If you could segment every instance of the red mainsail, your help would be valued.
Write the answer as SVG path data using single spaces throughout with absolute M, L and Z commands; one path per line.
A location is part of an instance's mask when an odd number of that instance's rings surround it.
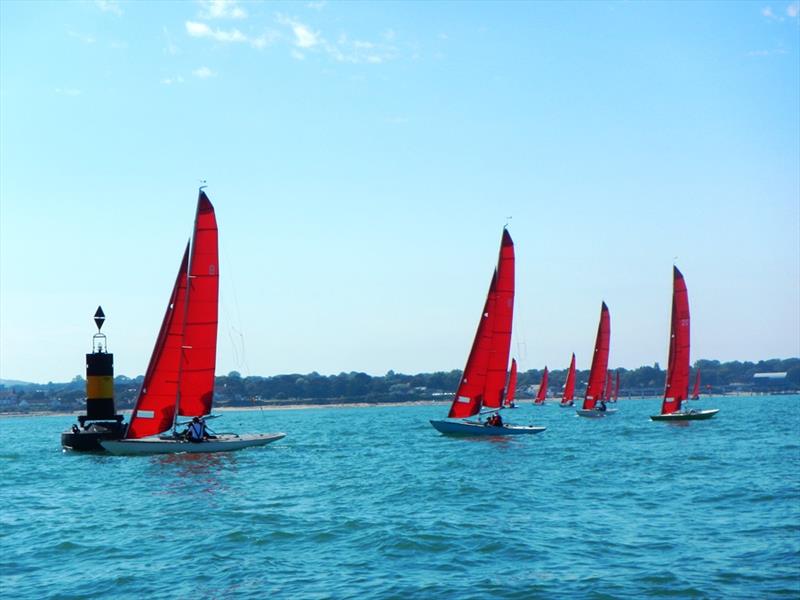
M 549 374 L 547 366 L 545 366 L 539 388 L 535 399 L 533 404 L 543 404 L 546 398 L 548 383 L 548 378 Z
M 561 404 L 570 404 L 574 401 L 575 378 L 575 355 L 573 352 L 571 359 L 563 394 Z
M 219 272 L 218 249 L 218 232 L 214 209 L 206 194 L 200 190 L 189 268 L 189 282 L 182 349 L 180 394 L 178 404 L 179 416 L 202 416 L 210 413 L 213 399 L 218 321 Z
M 514 403 L 517 379 L 517 363 L 515 359 L 512 359 L 510 373 L 504 401 L 506 407 L 511 407 Z
M 147 370 L 127 428 L 125 438 L 134 439 L 158 434 L 169 429 L 174 419 L 176 398 L 178 393 L 179 369 L 186 291 L 186 277 L 188 269 L 189 245 L 187 245 Z
M 462 378 L 454 398 L 448 417 L 453 418 L 465 418 L 478 413 L 482 405 L 492 338 L 492 322 L 494 315 L 497 279 L 497 274 L 495 270 L 490 286 L 470 353 L 468 357 Z
M 665 391 L 661 413 L 668 414 L 680 411 L 681 404 L 687 397 L 689 382 L 690 358 L 690 315 L 687 289 L 684 278 L 680 271 L 674 266 L 673 279 L 673 296 L 671 322 L 670 344 Z
M 176 407 L 181 415 L 192 416 L 210 413 L 213 395 L 216 348 L 218 303 L 218 237 L 214 208 L 201 189 L 198 200 L 197 212 L 191 246 L 187 246 L 144 380 L 125 435 L 127 439 L 140 438 L 164 432 L 174 423 Z
M 691 398 L 698 401 L 700 392 L 700 382 L 701 384 L 700 375 L 700 368 L 696 372 L 695 380 Z
M 587 389 L 582 408 L 585 410 L 590 410 L 594 408 L 596 403 L 601 397 L 604 391 L 604 386 L 607 370 L 610 342 L 610 314 L 607 306 L 604 301 L 602 304 L 600 318 Z
M 489 358 L 483 402 L 484 406 L 491 408 L 500 408 L 502 404 L 508 369 L 512 330 L 515 284 L 515 264 L 514 245 L 509 232 L 505 228 L 503 232 L 497 267 L 497 282 L 495 306 L 495 315 L 492 321 L 491 350 Z

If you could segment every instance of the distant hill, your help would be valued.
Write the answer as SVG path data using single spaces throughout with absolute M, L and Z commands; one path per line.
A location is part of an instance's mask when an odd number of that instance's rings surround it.
M 0 379 L 0 385 L 5 386 L 24 386 L 37 385 L 31 382 L 27 382 L 16 380 L 4 379 Z

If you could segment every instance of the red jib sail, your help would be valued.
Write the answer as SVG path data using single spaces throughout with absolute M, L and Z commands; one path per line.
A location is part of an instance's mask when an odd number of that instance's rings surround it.
M 603 394 L 608 362 L 610 341 L 610 316 L 608 306 L 603 301 L 602 305 L 600 318 L 588 384 L 585 397 L 582 408 L 586 411 L 594 408 L 596 403 Z
M 543 404 L 546 398 L 548 383 L 548 376 L 549 374 L 547 366 L 545 366 L 539 388 L 535 399 L 533 404 Z
M 214 209 L 206 194 L 200 190 L 190 262 L 186 312 L 182 349 L 180 394 L 178 404 L 179 414 L 183 416 L 198 416 L 210 413 L 213 399 L 218 321 L 219 270 L 218 253 L 218 232 Z
M 665 391 L 661 413 L 666 414 L 680 411 L 681 404 L 687 397 L 689 382 L 690 348 L 690 315 L 687 289 L 684 278 L 680 271 L 674 266 L 673 279 L 673 296 L 671 320 L 670 346 Z
M 508 383 L 504 402 L 506 407 L 511 407 L 514 403 L 517 379 L 517 363 L 515 359 L 512 359 Z
M 497 279 L 497 274 L 495 270 L 490 286 L 473 343 L 460 384 L 456 392 L 448 417 L 453 418 L 465 418 L 478 413 L 481 408 L 486 380 L 486 375 L 491 349 L 491 336 L 495 302 Z
M 511 341 L 515 287 L 515 265 L 514 244 L 508 231 L 504 229 L 498 258 L 495 315 L 492 321 L 491 350 L 489 358 L 483 401 L 484 406 L 491 408 L 500 408 L 502 404 L 507 375 Z
M 616 371 L 615 382 L 615 386 L 613 396 L 613 402 L 617 402 L 619 396 L 620 384 L 620 375 L 619 370 Z
M 700 374 L 700 368 L 696 372 L 695 380 L 691 398 L 695 400 L 699 399 L 700 389 L 700 381 L 701 383 Z
M 575 355 L 573 352 L 571 359 L 561 403 L 564 404 L 568 404 L 572 403 L 574 399 L 575 379 Z
M 127 428 L 125 437 L 129 439 L 139 438 L 157 434 L 167 430 L 173 424 L 179 377 L 178 373 L 179 369 L 186 291 L 186 277 L 188 269 L 189 244 L 186 248 L 148 367 Z

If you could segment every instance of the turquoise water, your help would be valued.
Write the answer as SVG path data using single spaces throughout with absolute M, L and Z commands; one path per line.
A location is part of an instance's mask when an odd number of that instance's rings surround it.
M 582 419 L 556 406 L 525 406 L 509 413 L 509 421 L 547 425 L 546 433 L 514 439 L 457 439 L 440 436 L 427 421 L 445 416 L 446 406 L 420 406 L 227 413 L 212 426 L 241 432 L 285 431 L 288 437 L 270 446 L 228 454 L 127 457 L 63 453 L 58 434 L 74 420 L 69 417 L 29 417 L 0 419 L 0 462 L 3 478 L 0 517 L 0 594 L 18 599 L 183 597 L 192 598 L 631 598 L 800 598 L 800 396 L 709 399 L 691 405 L 722 410 L 713 420 L 680 426 L 648 421 L 661 405 L 657 400 L 620 401 L 618 415 L 601 420 Z

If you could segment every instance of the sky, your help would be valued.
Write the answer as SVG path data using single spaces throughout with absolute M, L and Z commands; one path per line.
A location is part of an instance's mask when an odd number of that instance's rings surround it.
M 474 2 L 0 2 L 0 379 L 62 382 L 84 374 L 84 353 L 90 352 L 95 308 L 102 304 L 116 375 L 144 374 L 193 221 L 198 185 L 206 180 L 220 229 L 220 315 L 217 374 L 268 375 L 312 372 L 416 373 L 463 368 L 474 335 L 506 223 L 515 241 L 517 276 L 513 350 L 522 369 L 566 369 L 573 351 L 580 369 L 588 369 L 602 300 L 611 308 L 611 368 L 667 363 L 673 263 L 686 277 L 692 314 L 692 359 L 751 360 L 800 356 L 800 23 L 798 2 Z

